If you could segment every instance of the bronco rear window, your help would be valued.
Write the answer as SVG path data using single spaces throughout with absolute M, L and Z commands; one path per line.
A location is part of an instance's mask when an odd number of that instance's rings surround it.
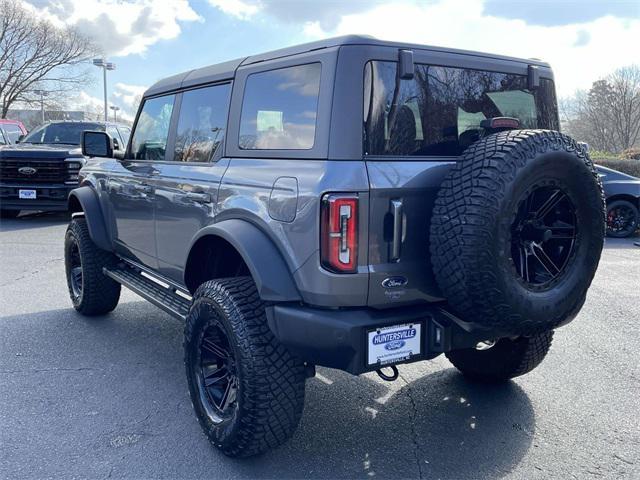
M 416 65 L 413 79 L 406 80 L 397 78 L 397 62 L 370 61 L 365 68 L 364 91 L 364 146 L 366 155 L 415 156 L 456 156 L 477 139 L 480 132 L 480 122 L 486 118 L 502 116 L 519 118 L 522 128 L 558 129 L 558 118 L 554 86 L 552 80 L 543 78 L 540 87 L 532 91 L 527 90 L 527 76 L 487 71 L 424 65 Z

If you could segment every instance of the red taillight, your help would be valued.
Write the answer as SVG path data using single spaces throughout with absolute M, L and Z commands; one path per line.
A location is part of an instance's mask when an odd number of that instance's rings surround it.
M 358 194 L 326 194 L 322 199 L 321 222 L 321 261 L 324 268 L 337 273 L 352 273 L 357 270 L 358 224 Z

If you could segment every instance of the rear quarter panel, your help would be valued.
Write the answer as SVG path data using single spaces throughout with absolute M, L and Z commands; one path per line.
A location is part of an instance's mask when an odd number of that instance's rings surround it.
M 354 306 L 366 304 L 368 288 L 367 245 L 363 241 L 359 254 L 358 273 L 347 275 L 335 275 L 321 268 L 319 258 L 319 243 L 320 201 L 324 193 L 338 191 L 359 192 L 361 212 L 368 212 L 368 181 L 364 162 L 295 159 L 232 158 L 220 185 L 216 221 L 220 221 L 230 218 L 239 218 L 254 224 L 270 237 L 284 258 L 306 303 L 323 306 Z M 295 210 L 295 217 L 290 221 L 283 221 L 278 214 L 283 201 Z M 288 187 L 280 188 L 278 180 L 285 178 L 296 178 L 297 193 L 291 192 Z M 364 214 L 360 219 L 360 237 L 365 239 L 369 221 Z M 272 201 L 274 195 L 283 198 L 276 207 Z

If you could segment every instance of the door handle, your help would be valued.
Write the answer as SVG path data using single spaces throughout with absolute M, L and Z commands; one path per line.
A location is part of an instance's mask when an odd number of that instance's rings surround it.
M 134 187 L 135 190 L 146 194 L 150 194 L 153 193 L 153 189 L 151 186 L 144 184 L 135 184 Z
M 188 200 L 199 203 L 210 203 L 211 201 L 211 195 L 207 193 L 206 193 L 187 192 L 185 195 Z
M 393 234 L 391 248 L 391 260 L 396 262 L 400 258 L 402 238 L 403 224 L 403 204 L 401 199 L 393 199 L 391 202 L 391 207 L 393 218 Z

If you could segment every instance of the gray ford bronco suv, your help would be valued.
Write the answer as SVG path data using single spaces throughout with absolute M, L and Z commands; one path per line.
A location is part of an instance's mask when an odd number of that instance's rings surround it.
M 68 197 L 73 216 L 65 237 L 66 276 L 73 307 L 84 315 L 103 315 L 117 307 L 122 284 L 185 323 L 184 358 L 191 399 L 200 424 L 212 443 L 229 456 L 249 456 L 279 445 L 292 435 L 303 412 L 305 381 L 319 365 L 358 374 L 376 370 L 386 381 L 397 378 L 397 364 L 429 360 L 443 353 L 464 374 L 480 381 L 502 381 L 535 369 L 548 352 L 554 329 L 571 321 L 580 310 L 600 259 L 605 225 L 602 187 L 585 147 L 560 132 L 552 71 L 547 63 L 537 61 L 349 36 L 298 46 L 194 70 L 159 81 L 145 92 L 126 151 L 115 152 L 108 132 L 83 132 L 83 154 L 93 158 L 80 170 L 80 185 Z

